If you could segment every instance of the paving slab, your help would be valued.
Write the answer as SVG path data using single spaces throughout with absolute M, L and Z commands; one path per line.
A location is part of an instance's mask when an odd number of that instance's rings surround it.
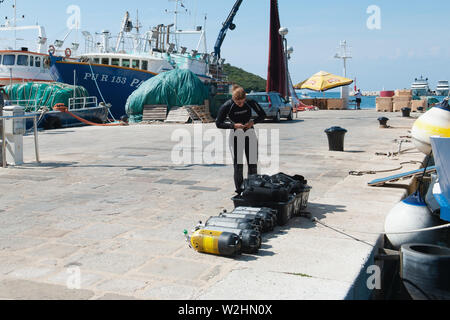
M 349 171 L 381 171 L 399 168 L 401 163 L 405 171 L 419 168 L 424 156 L 414 150 L 392 157 L 375 155 L 399 151 L 395 140 L 407 135 L 415 119 L 367 110 L 357 111 L 322 111 L 301 113 L 298 120 L 276 124 L 268 122 L 258 125 L 259 133 L 278 133 L 280 141 L 260 140 L 260 149 L 277 149 L 279 159 L 279 168 L 261 165 L 260 172 L 266 174 L 280 172 L 304 175 L 312 187 L 308 210 L 310 217 L 296 217 L 287 225 L 265 235 L 260 253 L 229 258 L 200 254 L 188 247 L 183 232 L 225 209 L 232 210 L 234 189 L 232 164 L 226 162 L 228 138 L 225 131 L 217 131 L 214 124 L 202 125 L 134 125 L 127 127 L 84 127 L 41 132 L 39 136 L 41 164 L 34 163 L 33 136 L 24 137 L 25 166 L 0 169 L 0 298 L 7 299 L 323 299 L 367 298 L 371 292 L 362 289 L 367 276 L 365 272 L 380 241 L 386 213 L 409 192 L 401 184 L 409 185 L 411 181 L 400 182 L 397 188 L 369 188 L 367 182 L 402 170 L 372 175 L 350 176 Z M 202 151 L 210 145 L 208 140 L 196 145 L 193 140 L 186 150 L 191 152 L 191 163 L 178 164 L 172 160 L 172 151 L 178 142 L 171 140 L 174 130 L 182 130 L 193 138 L 195 132 L 223 133 L 224 148 L 216 154 L 224 162 L 215 164 L 202 162 Z M 345 140 L 345 152 L 330 152 L 324 130 L 332 126 L 341 126 L 348 130 Z M 79 268 L 81 276 L 81 290 L 70 290 L 67 286 L 71 268 Z M 383 115 L 390 117 L 392 129 L 380 129 L 377 118 Z M 338 232 L 310 220 L 314 216 L 322 223 L 348 230 L 347 234 Z M 411 143 L 404 143 L 404 149 L 413 147 Z
M 55 285 L 22 280 L 5 280 L 0 282 L 0 299 L 19 300 L 87 300 L 94 296 L 94 292 L 87 290 L 71 290 L 64 286 Z

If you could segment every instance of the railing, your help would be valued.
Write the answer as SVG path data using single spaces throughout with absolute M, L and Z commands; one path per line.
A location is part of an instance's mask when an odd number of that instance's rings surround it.
M 23 119 L 33 119 L 34 127 L 34 136 L 35 150 L 36 162 L 40 164 L 39 154 L 38 137 L 37 122 L 37 118 L 41 115 L 37 114 L 33 114 L 35 115 L 13 116 L 1 116 L 0 119 L 2 122 L 2 137 L 1 135 L 2 141 L 2 165 L 5 169 L 7 165 L 6 160 L 6 146 L 7 144 L 5 134 L 5 124 L 6 120 Z
M 69 107 L 68 105 L 69 111 L 79 110 L 91 107 L 97 107 L 97 97 L 93 96 L 89 97 L 87 97 L 71 98 L 69 100 Z
M 12 105 L 17 105 L 25 108 L 26 110 L 26 112 L 38 112 L 38 105 L 36 100 L 5 100 L 5 106 Z
M 98 103 L 97 97 L 93 96 L 85 97 L 69 98 L 69 111 L 74 111 L 83 109 L 88 108 L 97 107 Z M 37 100 L 6 100 L 4 105 L 17 105 L 25 108 L 27 112 L 38 112 L 42 106 L 38 104 Z

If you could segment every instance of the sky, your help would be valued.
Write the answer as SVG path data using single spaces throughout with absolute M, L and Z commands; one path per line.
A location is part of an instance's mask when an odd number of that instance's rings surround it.
M 280 23 L 289 29 L 288 44 L 295 49 L 288 66 L 294 83 L 300 82 L 322 70 L 343 76 L 343 62 L 334 57 L 342 40 L 347 40 L 352 58 L 348 61 L 347 74 L 349 78 L 356 79 L 358 87 L 365 91 L 394 90 L 400 88 L 409 88 L 414 80 L 422 75 L 428 78 L 431 88 L 435 88 L 438 80 L 450 80 L 450 38 L 448 28 L 450 1 L 446 0 L 370 0 L 327 0 L 317 1 L 295 0 L 279 0 Z M 144 31 L 159 24 L 171 24 L 174 20 L 173 14 L 164 10 L 173 11 L 176 3 L 172 0 L 131 0 L 127 1 L 107 0 L 17 0 L 18 15 L 25 15 L 25 19 L 20 24 L 42 24 L 45 28 L 50 42 L 64 37 L 68 31 L 67 22 L 72 14 L 67 10 L 74 5 L 80 8 L 80 31 L 100 32 L 106 28 L 114 34 L 118 33 L 125 11 L 129 11 L 134 21 L 137 9 Z M 270 0 L 244 0 L 235 19 L 236 30 L 228 32 L 222 47 L 222 56 L 228 63 L 263 77 L 267 77 L 269 42 Z M 188 11 L 178 16 L 179 28 L 191 29 L 195 26 L 205 24 L 204 19 L 206 14 L 207 50 L 212 53 L 219 32 L 236 0 L 184 0 L 184 5 Z M 13 17 L 12 0 L 5 0 L 0 6 L 0 24 L 4 23 L 4 17 Z M 72 32 L 67 42 L 77 38 L 80 43 L 85 44 L 80 32 Z M 189 48 L 196 47 L 198 39 L 183 39 Z M 0 45 L 6 40 L 0 34 Z M 23 38 L 35 37 L 24 33 Z

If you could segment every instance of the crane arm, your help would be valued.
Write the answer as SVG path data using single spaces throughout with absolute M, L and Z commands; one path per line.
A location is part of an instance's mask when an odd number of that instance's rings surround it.
M 233 7 L 231 12 L 228 17 L 224 23 L 222 28 L 220 32 L 214 48 L 214 56 L 216 59 L 220 59 L 221 53 L 221 47 L 226 36 L 228 29 L 233 30 L 237 27 L 233 23 L 233 21 L 243 1 L 244 0 L 237 0 L 234 6 Z

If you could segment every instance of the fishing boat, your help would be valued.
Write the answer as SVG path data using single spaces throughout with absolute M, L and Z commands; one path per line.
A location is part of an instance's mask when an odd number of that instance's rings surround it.
M 4 24 L 0 25 L 0 34 L 6 36 L 13 35 L 13 38 L 3 38 L 1 43 L 0 52 L 0 87 L 16 83 L 31 81 L 53 81 L 49 70 L 49 66 L 44 63 L 46 57 L 48 57 L 47 50 L 47 41 L 45 29 L 42 25 L 20 26 L 17 23 L 17 1 L 14 1 L 14 15 L 12 19 L 6 17 Z M 18 38 L 18 32 L 30 31 L 31 30 L 37 31 L 38 37 L 32 41 L 37 43 L 37 47 L 34 51 L 25 46 L 19 46 L 18 43 L 24 40 Z M 21 15 L 21 20 L 25 17 Z
M 128 97 L 145 81 L 163 72 L 178 69 L 187 69 L 193 72 L 204 82 L 213 82 L 209 66 L 211 58 L 210 54 L 199 52 L 202 41 L 206 53 L 206 39 L 204 27 L 199 26 L 196 30 L 179 30 L 176 23 L 169 25 L 160 25 L 143 34 L 139 33 L 141 28 L 138 20 L 134 25 L 130 18 L 130 14 L 127 12 L 122 22 L 119 34 L 114 46 L 110 45 L 111 34 L 107 29 L 101 32 L 101 41 L 95 42 L 90 32 L 82 32 L 86 40 L 86 52 L 74 58 L 50 56 L 51 74 L 55 81 L 82 86 L 101 101 L 112 103 L 111 113 L 115 119 L 125 115 L 125 105 Z M 201 36 L 197 48 L 190 51 L 180 45 L 179 36 L 188 34 Z M 176 6 L 181 0 L 176 0 Z M 222 65 L 225 59 L 221 59 Z
M 108 121 L 108 114 L 110 105 L 98 102 L 96 96 L 88 96 L 87 92 L 84 88 L 71 86 L 54 82 L 50 83 L 38 82 L 34 83 L 29 83 L 10 85 L 6 86 L 2 89 L 5 106 L 18 106 L 23 107 L 26 114 L 39 114 L 38 127 L 46 130 L 51 129 L 57 129 L 83 125 L 91 123 L 102 124 Z M 33 127 L 33 119 L 27 119 L 26 126 L 28 130 Z M 68 112 L 62 112 L 55 106 L 62 106 L 66 107 Z

